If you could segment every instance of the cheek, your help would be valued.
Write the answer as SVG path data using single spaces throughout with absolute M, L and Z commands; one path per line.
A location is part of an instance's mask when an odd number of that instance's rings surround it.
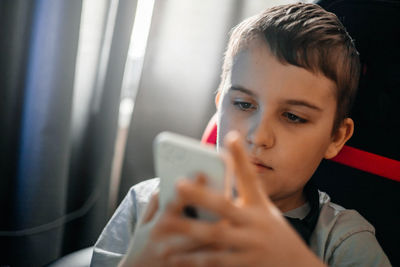
M 302 135 L 297 138 L 292 138 L 290 144 L 288 144 L 288 150 L 292 151 L 287 155 L 287 159 L 294 164 L 288 164 L 288 166 L 293 166 L 291 172 L 306 175 L 312 175 L 312 174 L 318 166 L 324 156 L 324 155 L 329 143 L 329 133 L 324 131 L 319 132 L 314 130 L 314 131 L 307 134 Z

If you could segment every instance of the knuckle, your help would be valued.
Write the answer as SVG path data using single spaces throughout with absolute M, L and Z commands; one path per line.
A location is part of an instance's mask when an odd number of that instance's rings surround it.
M 230 201 L 225 198 L 223 198 L 220 202 L 220 210 L 221 212 L 231 210 L 233 207 Z
M 181 267 L 195 266 L 193 260 L 186 256 L 181 256 L 183 255 L 178 256 L 174 255 L 176 256 L 169 257 L 167 260 L 168 264 L 167 264 L 168 266 Z
M 159 235 L 166 232 L 171 232 L 174 228 L 175 227 L 175 223 L 172 217 L 167 215 L 165 215 L 158 221 L 156 227 L 155 225 L 153 234 Z
M 217 223 L 211 227 L 209 232 L 208 234 L 208 238 L 212 238 L 213 239 L 218 240 L 222 239 L 226 237 L 226 225 L 220 224 L 222 223 Z
M 212 257 L 207 257 L 200 261 L 199 265 L 197 266 L 206 267 L 217 267 L 222 266 L 223 262 L 221 261 L 220 257 L 214 256 L 210 256 Z
M 176 224 L 176 223 L 172 216 L 167 215 L 165 216 L 164 216 L 160 222 L 161 226 L 164 230 L 170 230 L 174 229 L 174 228 Z

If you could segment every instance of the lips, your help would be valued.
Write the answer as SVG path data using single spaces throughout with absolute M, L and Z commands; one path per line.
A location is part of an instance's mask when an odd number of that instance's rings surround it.
M 252 158 L 251 161 L 252 164 L 256 167 L 258 171 L 271 170 L 272 170 L 274 169 L 270 166 L 261 161 L 256 158 Z

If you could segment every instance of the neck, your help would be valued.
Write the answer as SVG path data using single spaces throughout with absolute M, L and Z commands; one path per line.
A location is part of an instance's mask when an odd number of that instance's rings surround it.
M 272 201 L 279 209 L 282 213 L 292 210 L 301 206 L 305 204 L 306 202 L 306 198 L 303 192 L 303 190 L 300 191 L 295 193 L 290 196 L 286 196 L 282 198 L 272 199 Z

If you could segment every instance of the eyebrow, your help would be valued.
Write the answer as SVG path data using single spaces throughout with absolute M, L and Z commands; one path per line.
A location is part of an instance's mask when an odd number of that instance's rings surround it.
M 288 99 L 290 100 L 285 100 L 284 103 L 287 104 L 297 106 L 303 106 L 314 110 L 321 111 L 323 110 L 317 106 L 314 105 L 306 101 L 300 100 L 294 100 Z
M 245 87 L 234 85 L 236 86 L 231 86 L 229 89 L 229 91 L 239 91 L 245 94 L 255 97 L 258 96 L 255 93 L 248 89 L 244 88 Z

